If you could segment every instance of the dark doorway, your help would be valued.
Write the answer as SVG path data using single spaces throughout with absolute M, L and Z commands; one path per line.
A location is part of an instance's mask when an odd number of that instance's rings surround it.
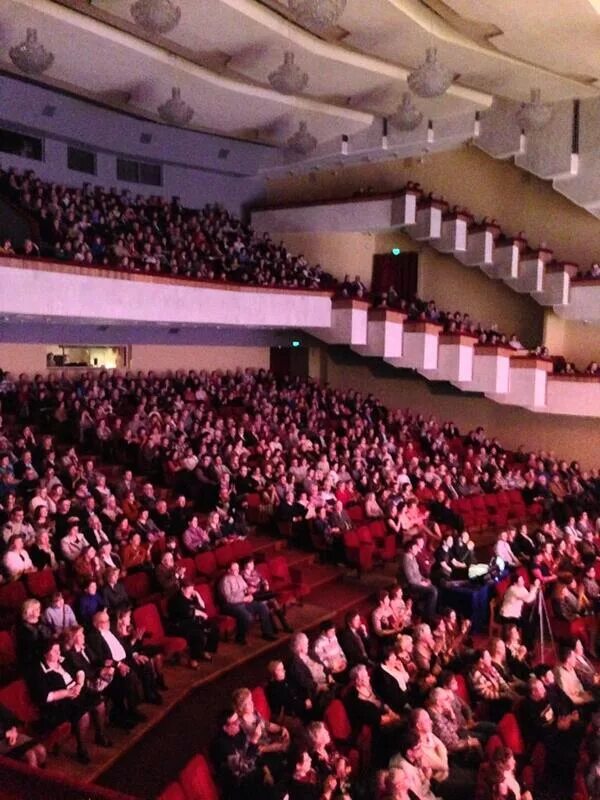
M 374 294 L 385 294 L 392 285 L 397 290 L 400 299 L 411 300 L 416 296 L 418 283 L 418 253 L 409 251 L 396 254 L 391 253 L 375 254 L 373 260 L 372 290 Z
M 309 347 L 270 347 L 270 370 L 278 377 L 288 376 L 293 377 L 307 378 L 309 374 Z

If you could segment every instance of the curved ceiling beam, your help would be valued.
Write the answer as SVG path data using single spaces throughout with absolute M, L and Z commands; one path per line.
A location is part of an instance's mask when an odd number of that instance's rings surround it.
M 436 14 L 423 3 L 416 4 L 407 0 L 387 0 L 395 9 L 431 35 L 439 40 L 515 67 L 520 69 L 527 68 L 553 78 L 561 80 L 572 85 L 574 90 L 574 96 L 584 88 L 589 92 L 590 84 L 583 84 L 573 78 L 507 54 L 491 46 L 485 47 L 475 41 L 464 34 L 454 29 L 450 23 Z M 600 0 L 589 0 L 594 4 L 600 8 Z
M 312 54 L 333 61 L 367 71 L 392 80 L 405 82 L 411 70 L 379 58 L 324 41 L 285 19 L 278 14 L 252 0 L 219 0 L 219 1 L 285 39 Z M 493 100 L 493 95 L 456 84 L 452 84 L 446 94 L 463 99 L 485 108 L 490 107 Z
M 164 48 L 146 41 L 97 19 L 48 0 L 13 0 L 14 4 L 24 6 L 67 23 L 75 27 L 102 38 L 109 37 L 112 41 L 151 59 L 155 62 L 172 68 L 175 63 L 179 70 L 225 91 L 245 94 L 250 98 L 263 99 L 296 111 L 313 112 L 352 122 L 356 125 L 367 127 L 373 123 L 375 118 L 372 114 L 349 108 L 325 103 L 302 96 L 283 95 L 271 89 L 215 73 L 180 56 L 167 52 Z

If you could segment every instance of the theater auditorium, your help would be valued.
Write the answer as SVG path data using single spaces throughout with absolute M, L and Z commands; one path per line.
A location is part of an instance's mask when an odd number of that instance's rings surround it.
M 1 0 L 0 28 L 0 800 L 600 800 L 600 3 L 592 0 Z

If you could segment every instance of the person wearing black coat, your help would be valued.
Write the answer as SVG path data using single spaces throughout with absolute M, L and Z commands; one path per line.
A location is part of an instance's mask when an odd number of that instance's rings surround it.
M 346 613 L 345 625 L 338 635 L 338 641 L 346 657 L 349 670 L 359 664 L 371 664 L 370 654 L 371 644 L 368 634 L 359 614 L 356 610 Z
M 409 701 L 408 676 L 398 659 L 393 645 L 385 648 L 382 662 L 376 666 L 371 675 L 371 681 L 373 689 L 378 698 L 396 713 L 401 714 Z
M 212 654 L 218 650 L 218 628 L 215 622 L 208 619 L 203 600 L 194 588 L 193 582 L 185 579 L 180 588 L 170 599 L 168 605 L 169 634 L 185 638 L 188 644 L 190 655 L 190 666 L 197 668 L 199 660 L 212 660 Z
M 96 742 L 101 745 L 105 744 L 105 739 L 101 715 L 98 708 L 102 703 L 102 699 L 99 695 L 89 692 L 85 686 L 85 676 L 82 671 L 73 676 L 63 667 L 60 644 L 50 641 L 44 646 L 41 659 L 29 674 L 28 685 L 32 698 L 40 710 L 42 727 L 50 731 L 65 722 L 70 722 L 77 744 L 77 756 L 80 763 L 88 764 L 91 760 L 83 740 L 91 717 L 96 735 Z
M 32 668 L 36 669 L 46 643 L 52 638 L 52 631 L 41 619 L 41 605 L 38 600 L 30 598 L 24 601 L 21 611 L 21 617 L 16 626 L 15 631 L 16 652 L 17 662 L 21 672 L 26 676 Z
M 273 720 L 278 721 L 285 716 L 298 717 L 304 720 L 310 719 L 312 704 L 307 696 L 303 697 L 303 692 L 292 682 L 287 677 L 285 667 L 282 661 L 271 661 L 268 666 L 270 678 L 265 688 L 266 695 Z

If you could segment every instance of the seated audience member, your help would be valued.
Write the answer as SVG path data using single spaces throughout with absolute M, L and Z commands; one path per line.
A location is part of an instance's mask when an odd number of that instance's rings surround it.
M 145 716 L 138 711 L 138 706 L 141 700 L 142 689 L 139 681 L 128 660 L 128 654 L 123 644 L 110 628 L 110 619 L 107 611 L 101 610 L 94 615 L 87 637 L 87 646 L 94 664 L 99 667 L 103 666 L 114 666 L 114 675 L 107 690 L 113 703 L 113 712 L 112 723 L 120 727 L 128 728 L 133 724 L 145 720 Z
M 406 776 L 409 791 L 420 800 L 438 800 L 431 786 L 432 772 L 431 768 L 424 763 L 423 752 L 420 734 L 411 726 L 406 728 L 401 737 L 399 745 L 399 751 L 390 759 L 389 766 L 391 770 L 400 769 Z
M 499 533 L 498 538 L 494 547 L 494 554 L 496 558 L 501 560 L 503 567 L 516 567 L 520 563 L 512 548 L 508 538 L 508 532 L 505 530 Z
M 339 643 L 344 653 L 349 669 L 359 664 L 371 664 L 370 652 L 372 648 L 369 636 L 365 626 L 358 611 L 354 609 L 346 613 L 345 618 L 345 623 L 338 636 Z
M 190 519 L 189 523 L 182 536 L 182 542 L 184 550 L 187 555 L 194 555 L 210 547 L 211 543 L 209 535 L 206 532 L 199 524 L 197 515 L 193 515 Z
M 104 583 L 101 594 L 104 606 L 113 617 L 117 612 L 129 608 L 132 604 L 123 582 L 120 578 L 120 570 L 116 568 L 110 568 L 104 571 Z
M 472 709 L 468 702 L 460 695 L 456 674 L 448 670 L 441 673 L 438 679 L 438 685 L 447 691 L 450 706 L 458 725 L 461 735 L 475 737 L 484 745 L 497 729 L 496 724 L 488 720 L 476 720 Z
M 52 594 L 49 604 L 44 611 L 42 616 L 43 622 L 48 628 L 54 636 L 58 636 L 68 629 L 77 625 L 77 621 L 73 610 L 70 605 L 65 602 L 62 592 L 57 591 Z
M 401 631 L 411 625 L 412 621 L 412 601 L 410 598 L 405 601 L 402 589 L 398 584 L 389 590 L 389 597 L 390 609 L 392 613 L 395 627 Z
M 516 760 L 510 748 L 500 745 L 494 752 L 490 761 L 483 765 L 478 777 L 477 800 L 498 800 L 502 798 L 510 798 L 514 800 L 532 800 L 531 792 L 522 790 L 520 785 L 515 776 Z
M 95 580 L 90 580 L 84 588 L 78 600 L 78 610 L 77 617 L 84 626 L 88 626 L 96 613 L 104 608 L 104 601 L 98 589 L 98 586 Z
M 290 745 L 290 736 L 288 730 L 282 725 L 264 719 L 255 708 L 250 690 L 246 688 L 241 688 L 234 691 L 232 699 L 232 704 L 238 715 L 242 729 L 250 740 L 257 729 L 262 732 L 257 744 L 259 764 L 267 767 L 276 780 L 281 778 L 285 765 L 285 754 L 288 750 Z
M 437 736 L 447 749 L 448 755 L 451 760 L 456 759 L 459 763 L 472 764 L 481 760 L 483 752 L 479 739 L 468 734 L 460 725 L 459 721 L 454 712 L 449 690 L 437 686 L 430 692 L 427 710 L 431 720 L 433 733 Z
M 436 588 L 429 579 L 423 577 L 417 561 L 417 553 L 419 548 L 419 544 L 418 540 L 414 539 L 407 544 L 401 562 L 401 573 L 400 580 L 405 583 L 411 596 L 417 600 L 422 607 L 423 618 L 427 621 L 432 619 L 436 609 L 438 600 L 438 592 Z
M 479 699 L 487 701 L 489 708 L 489 718 L 495 722 L 499 721 L 504 714 L 510 710 L 517 696 L 508 684 L 493 665 L 489 650 L 483 650 L 477 656 L 469 676 L 474 695 Z
M 327 727 L 323 721 L 313 721 L 308 726 L 306 730 L 311 758 L 313 766 L 320 780 L 324 781 L 329 777 L 333 777 L 337 780 L 339 791 L 350 791 L 350 777 L 351 771 L 347 759 L 336 750 Z
M 336 633 L 335 625 L 333 621 L 329 620 L 322 623 L 320 627 L 320 633 L 313 645 L 312 651 L 315 657 L 323 666 L 327 673 L 331 675 L 337 680 L 345 680 L 347 669 L 347 661 L 344 652 L 339 643 Z
M 257 602 L 266 602 L 270 612 L 273 629 L 277 631 L 276 620 L 280 623 L 282 631 L 289 633 L 293 631 L 287 620 L 285 609 L 278 601 L 274 592 L 270 590 L 269 582 L 262 577 L 255 567 L 255 563 L 253 558 L 247 558 L 243 563 L 240 574 L 247 584 L 249 591 Z
M 17 664 L 26 677 L 32 667 L 37 667 L 43 649 L 52 636 L 52 631 L 42 619 L 41 614 L 41 604 L 37 599 L 29 598 L 23 602 L 20 618 L 15 629 L 15 637 Z
M 150 556 L 151 543 L 142 543 L 142 538 L 139 532 L 133 532 L 129 538 L 129 540 L 123 547 L 121 552 L 122 564 L 124 570 L 130 574 L 142 571 L 151 571 L 152 567 L 151 554 Z
M 371 680 L 374 692 L 381 701 L 400 716 L 404 711 L 411 697 L 412 691 L 412 685 L 410 685 L 410 677 L 403 664 L 398 657 L 394 646 L 388 643 L 384 648 L 381 660 L 374 669 L 371 676 Z
M 168 597 L 176 593 L 185 577 L 186 568 L 182 566 L 175 567 L 175 560 L 172 552 L 167 551 L 162 554 L 160 562 L 156 568 L 155 573 L 155 578 L 162 592 Z
M 217 653 L 219 632 L 216 622 L 209 620 L 205 609 L 205 605 L 200 595 L 195 589 L 192 581 L 184 579 L 179 589 L 172 594 L 168 602 L 168 613 L 169 629 L 172 635 L 181 636 L 187 640 L 190 657 L 190 666 L 196 670 L 199 661 L 212 661 L 212 654 Z
M 84 535 L 79 531 L 79 522 L 78 518 L 68 519 L 66 533 L 60 541 L 60 548 L 61 554 L 65 561 L 74 563 L 81 554 L 84 548 L 88 547 L 88 543 Z
M 7 549 L 2 559 L 2 563 L 3 571 L 8 580 L 17 580 L 27 573 L 35 572 L 36 569 L 32 562 L 28 551 L 25 549 L 23 537 L 19 534 L 14 534 L 9 540 Z
M 246 644 L 246 637 L 255 615 L 259 617 L 263 638 L 267 640 L 272 641 L 276 639 L 268 607 L 266 602 L 256 601 L 249 591 L 247 583 L 240 574 L 240 568 L 238 562 L 233 562 L 229 567 L 226 574 L 219 583 L 219 592 L 223 602 L 223 612 L 236 618 L 236 642 L 240 644 Z
M 77 759 L 84 764 L 90 763 L 91 759 L 83 739 L 91 716 L 98 744 L 103 744 L 105 738 L 101 708 L 103 704 L 101 696 L 89 692 L 85 686 L 85 674 L 79 671 L 74 677 L 63 667 L 60 645 L 52 641 L 47 641 L 41 653 L 41 659 L 30 673 L 29 686 L 33 698 L 40 710 L 42 727 L 50 731 L 64 722 L 70 722 L 77 744 Z
M 265 772 L 258 766 L 259 752 L 258 746 L 263 734 L 262 725 L 257 725 L 250 737 L 242 728 L 240 718 L 234 708 L 229 708 L 220 716 L 220 727 L 211 745 L 211 754 L 224 800 L 255 800 L 259 797 L 269 797 L 269 787 L 265 783 Z
M 30 557 L 34 567 L 38 570 L 49 569 L 57 569 L 57 562 L 56 557 L 51 545 L 49 532 L 47 528 L 42 528 L 37 531 L 35 539 L 35 544 L 29 549 Z
M 294 718 L 309 719 L 312 706 L 312 702 L 308 696 L 302 698 L 302 692 L 288 679 L 285 666 L 282 661 L 275 660 L 268 663 L 269 680 L 266 685 L 265 690 L 271 713 L 273 719 L 281 721 L 289 728 L 289 724 L 285 721 Z
M 22 722 L 7 708 L 0 703 L 0 755 L 13 759 L 25 761 L 31 767 L 36 768 L 45 766 L 47 755 L 46 750 L 43 745 L 24 733 L 19 731 Z
M 343 701 L 354 731 L 360 731 L 362 727 L 366 725 L 371 729 L 374 741 L 373 746 L 374 757 L 381 763 L 386 763 L 390 757 L 400 718 L 395 712 L 377 697 L 372 687 L 369 673 L 365 665 L 359 664 L 350 670 L 350 688 L 344 696 Z
M 575 650 L 572 646 L 568 645 L 562 647 L 559 654 L 559 662 L 554 671 L 557 685 L 564 693 L 577 709 L 593 703 L 594 699 L 593 694 L 585 689 L 576 671 L 577 656 Z
M 305 633 L 298 633 L 293 635 L 290 643 L 291 657 L 288 666 L 288 675 L 290 683 L 300 696 L 308 710 L 316 707 L 323 708 L 330 697 L 331 687 L 331 680 L 328 676 L 322 664 L 309 657 L 309 640 Z

